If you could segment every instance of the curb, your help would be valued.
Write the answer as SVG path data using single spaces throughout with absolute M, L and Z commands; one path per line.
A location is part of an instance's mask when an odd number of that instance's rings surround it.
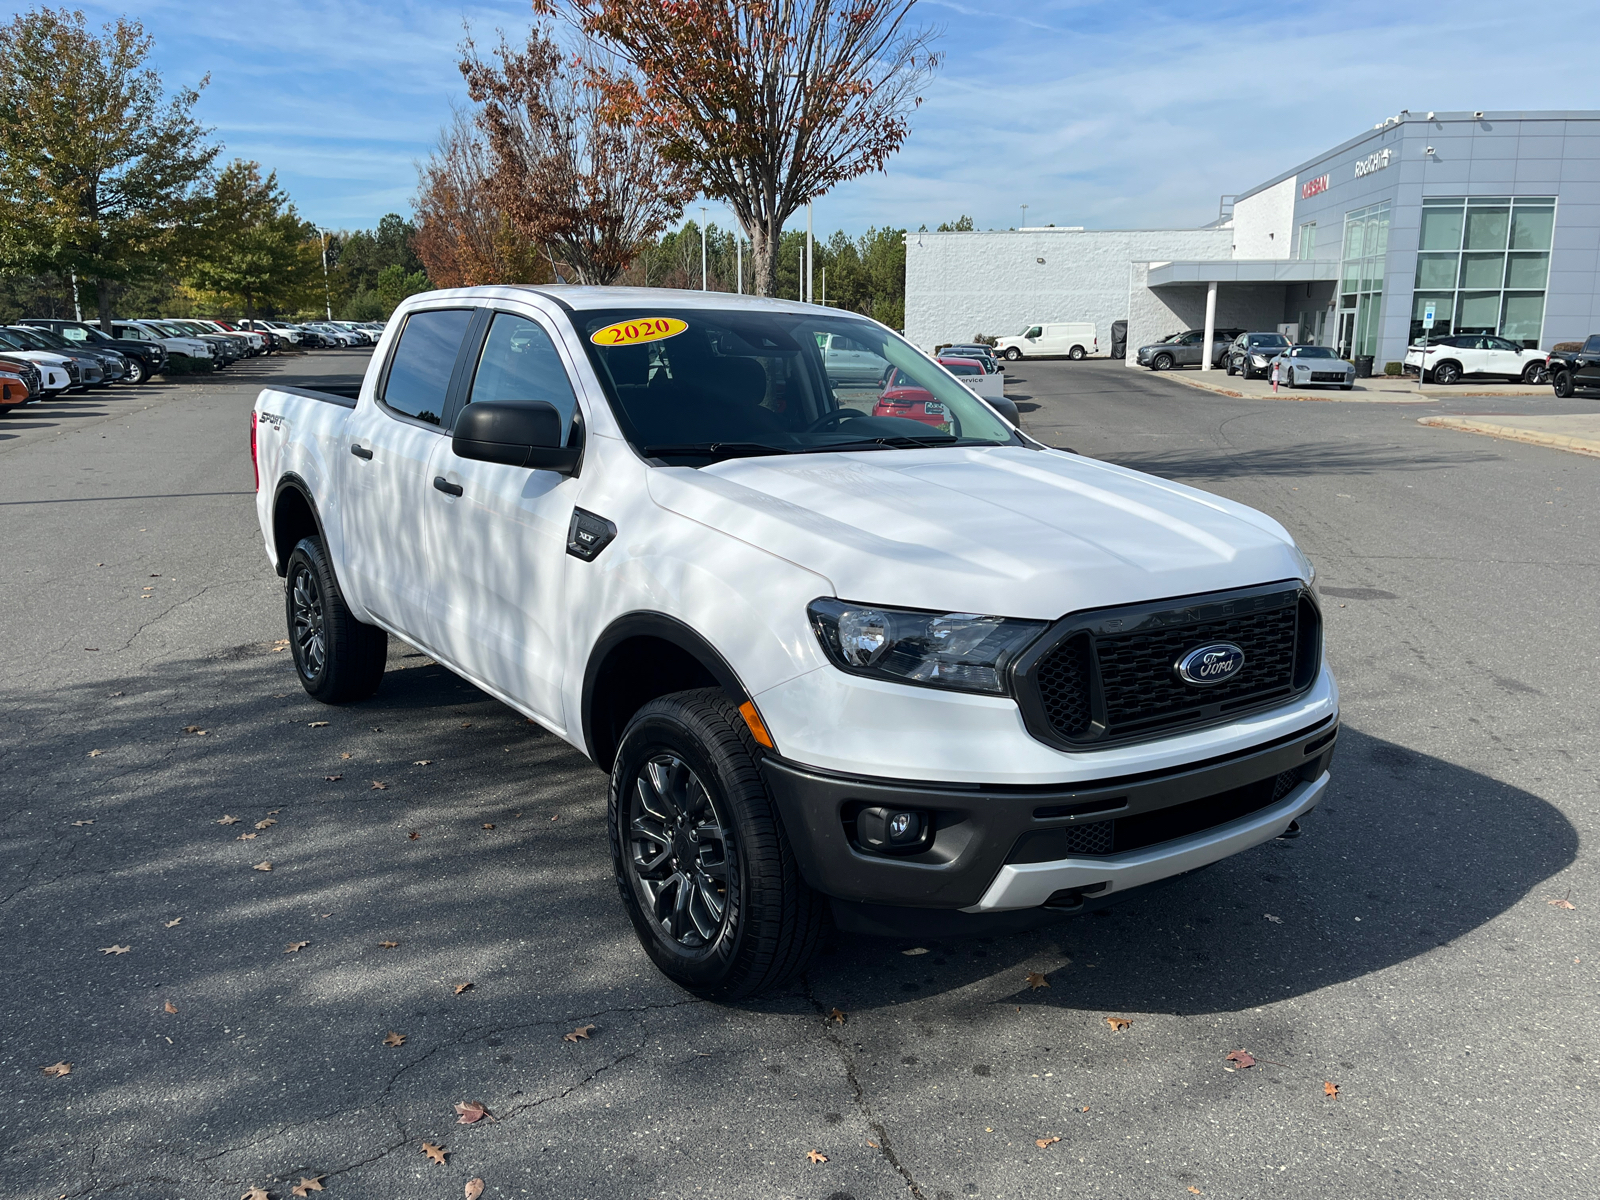
M 1247 394 L 1235 389 L 1209 383 L 1192 376 L 1173 371 L 1150 373 L 1192 388 L 1227 397 L 1258 401 L 1287 402 L 1324 402 L 1405 404 L 1436 403 L 1445 397 L 1425 392 L 1422 396 L 1358 388 L 1364 394 L 1339 392 L 1333 393 L 1304 391 L 1291 389 L 1274 394 Z M 1452 395 L 1469 395 L 1473 393 L 1452 393 Z
M 1470 419 L 1439 416 L 1418 418 L 1418 424 L 1452 429 L 1557 449 L 1600 458 L 1600 436 L 1586 437 L 1548 433 Z

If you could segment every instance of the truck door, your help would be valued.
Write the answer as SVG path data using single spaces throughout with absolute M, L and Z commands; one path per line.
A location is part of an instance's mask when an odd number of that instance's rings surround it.
M 341 450 L 345 484 L 341 504 L 349 583 L 359 603 L 379 619 L 414 639 L 427 641 L 429 599 L 427 581 L 430 568 L 424 542 L 424 515 L 433 494 L 428 464 L 443 437 L 442 420 L 462 345 L 474 315 L 473 309 L 451 308 L 409 313 L 394 351 L 378 383 L 375 400 L 358 404 L 347 425 L 349 446 Z
M 430 585 L 437 597 L 435 642 L 446 659 L 560 726 L 564 724 L 561 703 L 563 658 L 559 641 L 568 531 L 580 481 L 554 472 L 458 458 L 448 438 L 441 438 L 428 474 L 445 485 L 429 492 L 426 539 L 435 568 Z M 557 407 L 572 438 L 577 403 L 567 362 L 550 331 L 530 317 L 497 310 L 493 315 L 480 351 L 462 372 L 464 403 L 545 401 Z

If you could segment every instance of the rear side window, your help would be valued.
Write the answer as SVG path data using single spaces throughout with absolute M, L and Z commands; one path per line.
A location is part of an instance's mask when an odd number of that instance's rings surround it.
M 1600 335 L 1591 334 L 1587 338 L 1583 348 L 1583 352 L 1589 354 L 1600 353 Z
M 449 385 L 459 351 L 473 315 L 470 308 L 416 312 L 408 317 L 390 364 L 382 400 L 387 406 L 402 414 L 436 425 L 440 424 Z
M 577 402 L 565 367 L 547 332 L 535 322 L 503 311 L 494 316 L 475 374 L 469 402 L 495 401 L 504 403 L 549 402 L 562 415 L 562 428 L 570 429 Z

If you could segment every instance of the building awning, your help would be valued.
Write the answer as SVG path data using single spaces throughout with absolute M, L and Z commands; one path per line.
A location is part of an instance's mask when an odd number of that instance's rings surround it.
M 1250 260 L 1228 259 L 1151 264 L 1146 285 L 1151 288 L 1216 283 L 1253 284 L 1287 284 L 1338 281 L 1341 264 L 1328 260 Z

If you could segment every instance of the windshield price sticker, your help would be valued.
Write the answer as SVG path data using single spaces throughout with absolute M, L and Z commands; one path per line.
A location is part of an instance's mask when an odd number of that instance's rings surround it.
M 685 331 L 688 327 L 687 322 L 676 318 L 656 317 L 647 317 L 615 323 L 594 331 L 590 336 L 591 343 L 601 346 L 633 345 L 656 341 L 675 336 Z

